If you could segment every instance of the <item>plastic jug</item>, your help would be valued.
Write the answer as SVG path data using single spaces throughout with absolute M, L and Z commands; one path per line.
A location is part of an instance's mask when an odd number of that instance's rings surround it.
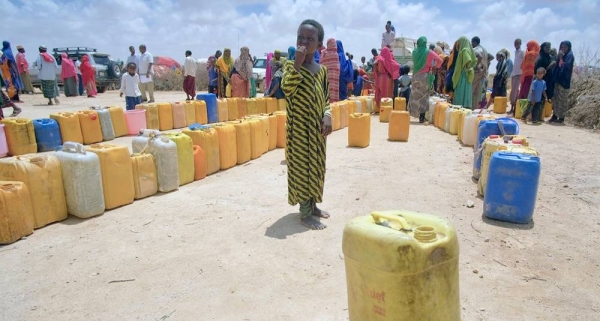
M 183 133 L 187 135 L 192 139 L 193 145 L 197 145 L 201 147 L 205 153 L 207 168 L 207 176 L 220 171 L 220 163 L 219 140 L 218 135 L 215 129 L 211 127 L 194 124 L 189 127 L 189 129 L 183 129 Z
M 103 140 L 104 141 L 114 140 L 116 136 L 115 135 L 114 128 L 112 123 L 112 119 L 109 110 L 99 107 L 91 107 L 89 108 L 97 112 L 100 124 Z
M 358 97 L 358 101 L 360 102 L 360 107 L 361 113 L 367 113 L 367 99 L 364 97 Z
M 228 115 L 227 120 L 232 121 L 237 120 L 238 118 L 238 99 L 236 98 L 227 98 L 226 101 L 227 101 Z
M 458 140 L 462 142 L 463 141 L 463 137 L 465 120 L 467 117 L 468 116 L 472 114 L 472 111 L 468 109 L 461 109 L 461 113 L 459 114 L 458 127 Z
M 4 124 L 6 139 L 8 147 L 8 155 L 13 156 L 33 153 L 37 153 L 37 146 L 34 128 L 32 121 L 24 118 L 8 118 L 0 120 L 0 123 Z
M 267 153 L 269 150 L 269 145 L 270 141 L 269 136 L 270 124 L 268 119 L 259 115 L 254 115 L 256 116 L 251 116 L 255 119 L 259 120 L 261 124 L 262 128 L 261 131 L 261 138 L 256 142 L 261 142 L 263 146 L 259 146 L 261 153 L 261 155 Z
M 207 124 L 208 122 L 207 109 L 207 105 L 205 101 L 201 100 L 196 100 L 195 102 L 194 100 L 195 113 L 196 121 L 193 123 L 203 124 Z
M 161 135 L 150 138 L 146 152 L 152 154 L 156 163 L 157 174 L 158 190 L 161 192 L 169 192 L 178 189 L 179 185 L 179 178 L 178 155 L 177 145 L 167 137 L 165 135 Z
M 344 227 L 342 245 L 345 263 L 348 294 L 349 321 L 381 320 L 398 321 L 429 320 L 460 321 L 461 316 L 459 293 L 459 245 L 454 227 L 446 220 L 430 215 L 399 210 L 397 211 L 377 211 L 368 216 L 356 217 Z
M 345 102 L 347 106 L 347 112 L 349 113 L 348 115 L 352 113 L 361 113 L 356 111 L 358 110 L 356 109 L 360 110 L 360 108 L 357 108 L 357 101 L 355 100 L 346 100 L 342 102 Z
M 135 191 L 133 179 L 132 162 L 128 148 L 125 146 L 120 146 L 102 143 L 103 144 L 93 144 L 87 147 L 88 152 L 94 153 L 98 156 L 100 164 L 103 190 L 104 194 L 105 208 L 108 210 L 132 203 L 134 201 Z
M 525 111 L 529 104 L 529 103 L 528 99 L 520 99 L 517 101 L 517 105 L 515 108 L 515 112 L 514 116 L 516 119 L 520 119 Z
M 235 127 L 236 136 L 237 158 L 237 165 L 243 164 L 251 160 L 251 141 L 250 124 L 240 120 L 227 122 Z
M 451 121 L 452 120 L 451 116 L 454 111 L 458 108 L 461 108 L 458 106 L 454 105 L 450 105 L 445 111 L 445 115 L 444 119 L 445 121 L 443 129 L 445 132 L 450 133 Z
M 266 102 L 266 113 L 269 114 L 276 112 L 278 110 L 278 106 L 277 99 L 272 97 L 268 97 L 270 98 L 265 98 Z
M 61 165 L 62 177 L 64 185 L 68 213 L 81 218 L 88 218 L 102 214 L 105 210 L 105 206 L 99 158 L 96 154 L 86 152 L 84 146 L 77 143 L 67 142 L 63 144 L 62 150 L 56 152 L 55 155 L 58 159 Z
M 186 125 L 184 126 L 188 126 L 197 122 L 196 117 L 196 103 L 193 101 L 187 101 L 184 103 L 185 117 L 185 121 Z
M 358 147 L 363 148 L 369 146 L 370 142 L 370 130 L 371 118 L 369 114 L 365 113 L 354 113 L 349 116 L 348 122 L 348 147 Z
M 158 130 L 160 129 L 160 124 L 158 106 L 157 104 L 144 104 L 140 105 L 136 105 L 135 110 L 141 110 L 139 109 L 145 110 L 146 123 L 146 127 L 144 128 Z
M 259 114 L 263 114 L 267 113 L 266 101 L 265 98 L 256 98 L 257 112 Z
M 0 181 L 0 244 L 10 244 L 17 241 L 23 237 L 33 233 L 34 223 L 34 216 L 32 206 L 32 202 L 29 191 L 25 183 L 16 181 Z
M 449 128 L 448 133 L 452 135 L 458 135 L 458 129 L 460 120 L 460 116 L 462 113 L 463 108 L 455 108 L 451 110 L 450 117 Z
M 90 144 L 102 142 L 103 138 L 99 117 L 97 112 L 93 110 L 85 110 L 83 111 L 78 111 L 77 113 L 79 120 L 83 137 L 83 143 L 87 145 Z
M 194 180 L 200 180 L 206 177 L 207 175 L 207 170 L 206 157 L 205 153 L 201 147 L 197 145 L 193 145 L 194 165 Z
M 381 98 L 380 114 L 379 116 L 380 122 L 389 122 L 389 116 L 391 112 L 393 109 L 393 100 L 390 98 Z
M 140 109 L 131 110 L 125 111 L 125 116 L 127 127 L 127 135 L 137 135 L 143 129 L 147 128 L 146 119 L 147 121 L 146 114 L 146 110 Z
M 547 101 L 544 104 L 543 113 L 543 117 L 546 118 L 551 117 L 553 113 L 553 106 L 551 102 Z
M 284 99 L 280 99 L 276 100 L 278 101 L 278 111 L 286 111 L 286 105 L 287 107 L 286 100 Z
M 531 155 L 506 152 L 498 152 L 493 154 L 490 161 L 488 181 L 485 189 L 484 206 L 484 215 L 489 218 L 515 223 L 526 224 L 530 222 L 534 212 L 538 189 L 541 169 L 540 158 L 536 156 Z
M 371 113 L 375 112 L 376 108 L 373 107 L 373 98 L 371 97 L 367 97 L 361 96 L 361 98 L 365 98 L 366 102 L 367 102 L 366 107 L 367 113 Z
M 153 156 L 150 154 L 131 154 L 134 188 L 135 192 L 134 197 L 137 200 L 156 194 L 158 190 L 157 174 Z
M 67 218 L 67 207 L 60 163 L 56 157 L 52 155 L 29 154 L 0 160 L 0 180 L 7 181 L 19 181 L 25 183 L 28 189 L 32 203 L 34 223 L 34 228 L 40 228 L 54 222 L 60 221 Z
M 251 158 L 252 160 L 260 157 L 265 152 L 263 149 L 264 144 L 263 143 L 264 133 L 263 124 L 260 120 L 253 118 L 248 118 L 243 120 L 249 124 L 250 132 L 250 144 Z M 276 117 L 280 117 L 278 114 Z M 279 122 L 281 119 L 279 118 Z
M 194 164 L 193 148 L 192 139 L 188 136 L 182 133 L 171 133 L 167 135 L 169 139 L 175 143 L 177 147 L 177 153 L 179 176 L 179 185 L 181 186 L 190 183 L 194 181 L 194 173 L 195 169 Z
M 483 196 L 487 182 L 489 170 L 489 163 L 493 154 L 499 151 L 508 151 L 515 153 L 528 154 L 538 156 L 538 153 L 533 149 L 528 147 L 528 143 L 526 137 L 517 135 L 513 136 L 506 135 L 502 137 L 495 135 L 486 138 L 482 147 L 482 157 L 481 174 L 478 183 L 478 195 Z
M 184 104 L 180 102 L 175 102 L 171 104 L 171 105 L 173 116 L 172 114 L 173 120 L 173 128 L 177 129 L 181 128 L 186 127 L 186 113 Z
M 247 116 L 247 99 L 245 98 L 238 98 L 237 102 L 238 110 L 238 114 L 237 112 L 238 119 L 241 119 Z
M 493 106 L 493 112 L 497 114 L 504 114 L 506 113 L 507 105 L 507 97 L 496 96 L 494 99 Z
M 285 112 L 277 112 L 275 113 L 277 124 L 277 138 L 276 147 L 279 148 L 285 148 L 286 146 L 286 134 L 287 128 L 286 124 L 287 120 L 287 113 Z M 341 119 L 347 118 L 345 116 Z M 343 106 L 346 107 L 345 103 Z
M 159 129 L 162 131 L 170 130 L 174 128 L 174 124 L 173 115 L 172 105 L 169 103 L 158 103 L 157 105 L 158 109 L 159 121 Z
M 446 112 L 450 106 L 448 103 L 443 103 L 439 105 L 438 115 L 439 115 L 438 125 L 437 127 L 442 130 L 445 130 L 446 118 Z
M 394 102 L 394 110 L 397 111 L 407 111 L 407 109 L 406 98 L 402 97 L 395 97 Z
M 335 131 L 339 130 L 341 127 L 341 115 L 340 106 L 336 103 L 332 104 L 331 105 L 332 125 L 332 130 Z
M 60 129 L 58 124 L 55 119 L 48 118 L 39 119 L 33 120 L 35 135 L 38 148 L 38 152 L 54 151 L 58 146 L 62 145 L 62 138 L 60 134 Z
M 0 158 L 3 157 L 7 156 L 8 152 L 8 147 L 6 139 L 4 124 L 0 124 Z
M 407 142 L 409 137 L 410 123 L 410 114 L 406 111 L 392 111 L 390 115 L 389 125 L 388 132 L 388 137 L 390 141 L 400 141 Z
M 473 171 L 473 178 L 478 180 L 480 176 L 480 172 L 483 140 L 492 135 L 517 135 L 519 132 L 519 125 L 513 118 L 501 118 L 493 120 L 482 120 L 479 124 L 477 135 L 477 139 L 475 147 Z
M 217 131 L 219 142 L 220 166 L 221 170 L 225 170 L 235 166 L 237 163 L 237 152 L 236 137 L 235 126 L 228 124 L 215 124 L 213 128 Z
M 157 130 L 149 129 L 141 129 L 138 133 L 137 137 L 133 138 L 132 143 L 132 149 L 133 153 L 140 153 L 145 149 L 147 149 L 148 144 L 151 137 L 160 136 L 161 132 Z
M 201 100 L 205 101 L 207 110 L 207 117 L 208 123 L 214 123 L 218 122 L 218 114 L 217 99 L 216 95 L 212 94 L 213 93 L 210 93 L 206 94 L 198 94 L 196 98 L 197 100 Z M 199 121 L 198 123 L 202 124 L 203 123 Z
M 267 115 L 260 115 L 267 118 L 268 120 L 268 151 L 271 151 L 275 149 L 277 145 L 277 130 L 278 128 L 276 116 L 274 114 L 271 114 Z
M 252 98 L 247 100 L 247 114 L 248 116 L 258 114 L 257 102 L 256 98 Z
M 120 137 L 128 135 L 128 129 L 126 120 L 123 108 L 116 106 L 114 107 L 107 107 L 108 110 L 111 117 L 112 124 L 114 129 L 115 137 Z M 146 123 L 145 121 L 144 119 L 144 123 Z
M 78 115 L 76 113 L 66 112 L 61 112 L 57 113 L 50 114 L 50 118 L 56 120 L 59 126 L 61 134 L 62 142 L 64 143 L 68 141 L 83 144 L 83 135 L 81 131 L 81 128 Z
M 225 99 L 218 99 L 217 103 L 218 109 L 218 122 L 223 122 L 227 121 L 229 116 L 228 113 L 229 110 L 228 109 L 227 100 Z

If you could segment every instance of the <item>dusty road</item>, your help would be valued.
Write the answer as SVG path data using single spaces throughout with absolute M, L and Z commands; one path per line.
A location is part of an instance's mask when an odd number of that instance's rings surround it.
M 353 218 L 380 209 L 405 209 L 433 214 L 449 219 L 457 229 L 460 242 L 460 292 L 463 320 L 598 320 L 600 315 L 600 245 L 600 194 L 599 135 L 585 130 L 547 125 L 536 127 L 524 125 L 521 131 L 542 155 L 542 176 L 533 225 L 519 226 L 488 221 L 482 218 L 482 200 L 476 197 L 476 185 L 471 181 L 472 149 L 463 147 L 451 136 L 431 126 L 412 124 L 409 143 L 387 142 L 387 126 L 372 118 L 371 146 L 365 149 L 347 149 L 347 129 L 334 132 L 328 140 L 327 173 L 323 208 L 333 213 L 325 231 L 309 231 L 298 223 L 297 208 L 287 205 L 286 169 L 283 150 L 275 150 L 256 160 L 182 187 L 178 191 L 151 197 L 87 220 L 72 218 L 40 229 L 26 239 L 0 248 L 0 286 L 2 293 L 0 320 L 134 320 L 347 320 L 346 282 L 341 244 L 344 224 Z M 91 105 L 125 105 L 116 92 L 108 92 L 95 99 L 62 97 L 60 106 L 46 106 L 41 95 L 23 96 L 23 117 L 33 118 L 46 117 L 50 112 L 85 109 Z M 156 101 L 175 101 L 184 97 L 183 93 L 158 93 Z M 128 146 L 130 138 L 121 138 L 114 142 Z M 468 199 L 475 202 L 474 209 L 463 206 Z

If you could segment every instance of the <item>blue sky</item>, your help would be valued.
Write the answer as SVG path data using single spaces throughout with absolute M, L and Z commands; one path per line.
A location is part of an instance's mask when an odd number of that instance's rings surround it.
M 50 48 L 62 46 L 90 46 L 122 59 L 126 58 L 128 46 L 145 43 L 152 54 L 170 56 L 182 62 L 185 50 L 190 49 L 196 58 L 205 58 L 216 50 L 230 47 L 236 56 L 240 46 L 248 45 L 252 54 L 259 56 L 275 49 L 285 50 L 294 43 L 298 23 L 307 18 L 313 18 L 324 24 L 327 39 L 332 37 L 343 41 L 345 49 L 357 57 L 368 56 L 371 48 L 379 47 L 385 21 L 392 20 L 399 34 L 413 38 L 425 35 L 432 43 L 441 40 L 451 44 L 460 36 L 480 36 L 483 45 L 492 54 L 503 48 L 513 51 L 512 42 L 517 37 L 525 40 L 551 41 L 555 47 L 564 39 L 572 40 L 577 58 L 577 49 L 584 43 L 596 50 L 600 39 L 600 3 L 596 0 L 532 0 L 526 1 L 504 0 L 458 0 L 413 2 L 389 0 L 220 0 L 209 7 L 196 0 L 0 0 L 0 14 L 3 18 L 2 40 L 9 40 L 13 46 L 20 44 L 25 46 L 30 60 L 34 59 L 39 45 L 44 44 Z

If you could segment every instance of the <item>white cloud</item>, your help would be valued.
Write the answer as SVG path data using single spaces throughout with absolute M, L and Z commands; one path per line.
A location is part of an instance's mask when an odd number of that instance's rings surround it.
M 3 35 L 14 46 L 21 43 L 28 51 L 28 58 L 33 60 L 40 44 L 50 47 L 75 46 L 91 46 L 124 60 L 129 45 L 146 44 L 153 55 L 166 55 L 182 61 L 185 50 L 190 49 L 197 58 L 208 56 L 218 49 L 228 47 L 236 51 L 239 46 L 248 45 L 253 55 L 259 56 L 276 48 L 284 50 L 295 43 L 295 32 L 302 19 L 311 18 L 323 23 L 327 38 L 341 39 L 346 50 L 353 53 L 355 57 L 368 56 L 371 48 L 379 47 L 385 21 L 392 20 L 399 35 L 415 38 L 425 34 L 431 42 L 442 40 L 451 44 L 460 36 L 480 36 L 483 45 L 493 54 L 503 47 L 512 50 L 513 40 L 518 37 L 524 40 L 551 41 L 555 47 L 563 39 L 570 39 L 577 49 L 577 43 L 587 41 L 588 45 L 597 46 L 592 40 L 600 37 L 598 25 L 580 22 L 590 12 L 597 12 L 598 5 L 595 0 L 579 0 L 576 11 L 566 11 L 560 2 L 502 0 L 497 2 L 458 0 L 456 5 L 434 1 L 403 3 L 393 0 L 273 0 L 269 1 L 245 0 L 220 0 L 224 5 L 205 6 L 193 0 L 105 0 L 64 2 L 64 0 L 40 0 L 18 1 L 0 0 L 0 14 L 3 18 Z M 257 3 L 267 6 L 267 11 L 243 16 L 236 9 L 237 5 L 251 6 Z

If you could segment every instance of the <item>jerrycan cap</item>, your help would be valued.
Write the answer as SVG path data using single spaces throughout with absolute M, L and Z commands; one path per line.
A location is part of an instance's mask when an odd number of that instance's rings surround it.
M 414 231 L 414 238 L 418 241 L 424 243 L 428 243 L 435 242 L 437 239 L 437 232 L 435 228 L 431 226 L 424 225 L 417 227 Z

